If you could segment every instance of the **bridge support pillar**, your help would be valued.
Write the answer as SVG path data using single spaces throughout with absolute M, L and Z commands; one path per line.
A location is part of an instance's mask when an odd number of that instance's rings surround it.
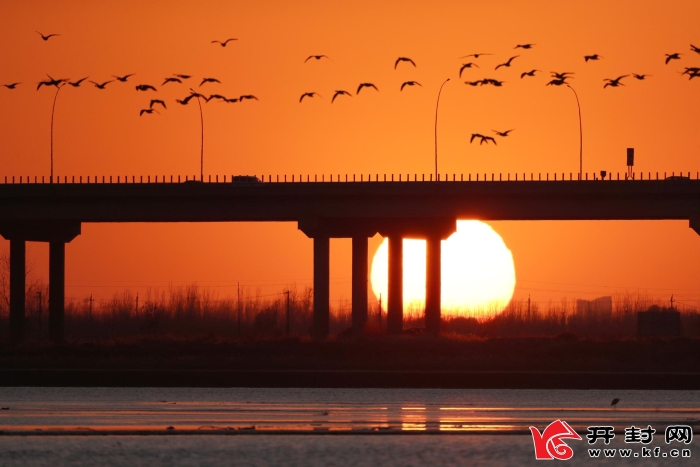
M 366 236 L 356 236 L 352 238 L 352 330 L 354 335 L 360 335 L 363 331 L 368 319 L 368 240 Z
M 329 275 L 330 271 L 329 264 L 330 255 L 329 246 L 330 246 L 329 237 L 325 236 L 318 236 L 313 238 L 314 284 L 313 320 L 312 337 L 316 339 L 324 339 L 328 337 L 329 331 Z
M 388 286 L 387 309 L 387 330 L 389 334 L 400 334 L 403 330 L 403 239 L 401 235 L 397 234 L 393 234 L 388 236 Z
M 65 325 L 65 243 L 61 241 L 51 241 L 49 244 L 49 336 L 52 341 L 61 343 L 64 339 Z
M 22 239 L 12 239 L 10 242 L 10 338 L 13 343 L 18 343 L 24 341 L 25 331 L 25 309 L 26 265 L 26 242 Z
M 426 334 L 437 337 L 440 333 L 441 319 L 441 238 L 438 236 L 431 236 L 426 239 L 426 290 L 425 313 L 425 326 Z

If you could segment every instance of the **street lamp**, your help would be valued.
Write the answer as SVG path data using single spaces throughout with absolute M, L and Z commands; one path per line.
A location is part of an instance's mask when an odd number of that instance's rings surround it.
M 567 83 L 567 87 L 572 90 L 575 96 L 577 102 L 578 110 L 579 121 L 580 137 L 580 163 L 579 180 L 582 180 L 582 125 L 581 112 L 580 103 L 576 92 L 573 87 L 572 87 Z
M 440 87 L 437 99 L 436 107 L 435 124 L 435 129 L 434 127 L 435 133 L 434 141 L 435 147 L 435 180 L 438 181 L 438 157 L 437 134 L 438 112 L 440 96 L 443 86 L 451 79 L 449 78 L 444 81 Z
M 50 141 L 50 183 L 54 182 L 53 181 L 54 167 L 53 148 L 53 138 L 54 116 L 56 103 L 58 95 L 61 89 L 66 83 L 62 82 L 57 85 L 57 89 L 53 103 L 52 110 L 51 120 Z
M 203 157 L 204 135 L 203 120 L 203 116 L 200 98 L 201 94 L 197 93 L 190 87 L 191 94 L 195 96 L 197 100 L 199 107 L 200 117 L 201 135 L 200 158 L 200 179 L 202 182 L 204 181 L 203 176 Z

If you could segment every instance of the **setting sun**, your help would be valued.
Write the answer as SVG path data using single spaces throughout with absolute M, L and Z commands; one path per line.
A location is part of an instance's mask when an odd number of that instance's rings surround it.
M 502 311 L 513 296 L 515 285 L 515 272 L 512 254 L 498 234 L 488 225 L 478 221 L 460 219 L 457 223 L 457 231 L 442 243 L 442 316 L 493 314 Z M 404 309 L 423 309 L 425 302 L 426 245 L 424 240 L 413 240 L 405 239 L 404 244 Z M 388 243 L 385 238 L 372 260 L 371 275 L 372 289 L 376 297 L 387 297 Z

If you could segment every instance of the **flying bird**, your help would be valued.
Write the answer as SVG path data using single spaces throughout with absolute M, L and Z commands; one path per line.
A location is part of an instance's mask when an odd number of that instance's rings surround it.
M 521 79 L 525 77 L 526 76 L 534 77 L 536 72 L 542 72 L 539 70 L 533 69 L 532 71 L 526 72 L 521 73 Z
M 153 108 L 154 105 L 158 104 L 162 105 L 164 109 L 167 109 L 167 107 L 164 101 L 163 100 L 153 99 L 150 102 L 149 108 Z
M 9 89 L 15 89 L 17 85 L 21 84 L 21 82 L 18 82 L 14 83 L 8 84 L 4 84 L 2 85 Z
M 173 82 L 182 83 L 181 79 L 174 77 L 167 77 L 169 78 L 165 78 L 164 83 L 163 81 L 162 86 L 170 82 Z
M 412 86 L 417 85 L 422 87 L 422 86 L 419 82 L 415 81 L 405 81 L 401 86 L 400 91 L 402 91 L 405 86 Z
M 218 79 L 214 78 L 204 78 L 200 84 L 200 88 L 203 84 L 208 83 L 219 83 L 220 85 L 220 81 Z
M 317 96 L 322 97 L 321 95 L 315 92 L 304 92 L 306 93 L 302 94 L 299 100 L 300 104 L 302 102 L 305 97 L 313 98 L 313 97 Z
M 208 103 L 210 100 L 215 99 L 223 100 L 223 101 L 227 102 L 228 99 L 224 96 L 217 94 L 213 94 L 205 98 L 205 101 Z
M 65 79 L 54 79 L 50 76 L 48 74 L 49 80 L 42 81 L 38 83 L 37 90 L 43 85 L 44 86 L 53 86 L 58 87 L 63 83 L 69 80 Z
M 466 63 L 461 66 L 459 73 L 460 79 L 464 69 L 470 68 L 473 66 L 479 68 L 475 63 L 469 62 L 470 63 Z
M 338 97 L 340 95 L 346 95 L 352 97 L 352 96 L 349 92 L 342 90 L 336 90 L 332 98 L 332 99 L 331 103 L 333 103 L 337 96 Z
M 86 78 L 83 78 L 74 82 L 69 82 L 67 83 L 74 87 L 79 87 L 83 81 L 87 79 L 89 77 L 84 77 Z
M 114 81 L 115 80 L 110 80 L 102 83 L 98 83 L 93 81 L 88 81 L 93 84 L 94 84 L 96 88 L 104 90 L 106 85 Z
M 611 403 L 611 406 L 615 407 L 620 401 L 620 399 L 618 398 L 614 398 Z
M 378 91 L 378 89 L 374 84 L 370 83 L 361 83 L 358 87 L 356 94 L 359 94 L 362 88 L 366 87 L 369 88 L 373 88 Z
M 487 85 L 489 84 L 497 87 L 501 87 L 505 81 L 501 81 L 493 79 L 486 78 L 482 80 L 481 79 L 480 85 Z
M 692 44 L 690 44 L 691 50 L 692 51 L 697 53 L 700 54 L 700 47 L 697 47 Z
M 517 55 L 510 58 L 504 63 L 497 65 L 495 69 L 496 70 L 501 67 L 503 66 L 506 67 L 510 67 L 511 65 L 512 60 L 520 56 L 518 55 Z
M 309 55 L 304 62 L 305 63 L 309 61 L 309 60 L 313 58 L 313 59 L 320 60 L 321 58 L 325 58 L 331 60 L 328 56 L 324 55 Z
M 472 143 L 475 138 L 484 138 L 484 135 L 482 135 L 478 133 L 473 133 L 475 134 L 472 134 L 470 139 L 470 143 Z
M 584 59 L 587 63 L 589 60 L 596 61 L 604 57 L 597 55 L 599 54 L 594 54 L 592 55 L 586 55 L 585 54 Z
M 142 84 L 138 85 L 134 88 L 138 91 L 145 91 L 152 90 L 157 92 L 157 90 L 154 86 L 146 84 Z
M 526 43 L 528 44 L 519 44 L 514 47 L 514 49 L 520 48 L 525 49 L 530 49 L 537 44 Z
M 153 112 L 160 113 L 155 110 L 156 109 L 150 108 L 148 109 L 142 109 L 139 114 L 139 116 L 141 116 L 145 113 L 148 114 L 152 114 Z
M 470 139 L 470 143 L 472 143 L 475 138 L 480 138 L 480 143 L 478 144 L 482 145 L 485 141 L 488 144 L 489 141 L 493 142 L 496 146 L 497 144 L 496 140 L 493 137 L 481 135 L 482 134 L 474 133 L 476 134 L 472 134 Z
M 135 74 L 128 74 L 123 76 L 111 75 L 117 80 L 121 82 L 127 82 L 128 78 L 134 75 Z
M 228 97 L 225 101 L 228 103 L 234 103 L 239 102 L 239 99 L 237 98 L 232 98 L 228 99 Z
M 259 100 L 256 96 L 252 95 L 242 95 L 238 98 L 241 103 L 244 100 Z
M 187 105 L 191 99 L 195 97 L 195 93 L 191 94 L 185 98 L 181 100 L 180 99 L 176 99 L 176 102 L 182 105 Z
M 652 75 L 643 74 L 639 74 L 633 73 L 632 76 L 638 80 L 645 80 L 646 77 Z
M 613 79 L 605 79 L 606 85 L 605 83 L 604 88 L 608 87 L 606 86 L 617 87 L 621 85 L 623 86 L 625 85 L 620 82 L 620 80 L 630 75 L 622 75 L 617 78 Z
M 686 67 L 684 72 L 681 73 L 681 75 L 690 74 L 688 75 L 694 74 L 698 74 L 696 73 L 700 72 L 700 67 Z
M 672 60 L 679 60 L 680 58 L 681 53 L 674 53 L 672 54 L 665 54 L 666 56 L 665 64 L 667 64 Z
M 406 62 L 411 63 L 415 68 L 416 66 L 415 62 L 411 59 L 407 57 L 400 57 L 395 61 L 395 65 L 394 68 L 396 69 L 399 63 L 402 62 Z
M 547 86 L 552 85 L 556 86 L 560 86 L 564 84 L 567 84 L 565 80 L 567 78 L 558 79 L 554 78 L 556 79 L 552 79 L 551 81 L 547 83 Z
M 513 131 L 514 131 L 514 129 L 510 129 L 502 132 L 495 130 L 491 130 L 499 136 L 504 137 L 510 136 L 509 135 L 509 133 Z
M 217 43 L 221 45 L 222 47 L 226 47 L 227 43 L 231 41 L 235 41 L 239 39 L 233 38 L 229 38 L 222 42 L 223 41 L 214 40 L 211 42 L 212 44 Z
M 54 34 L 44 35 L 38 31 L 36 31 L 41 37 L 44 41 L 48 41 L 51 37 L 58 36 L 60 36 L 60 34 Z
M 475 81 L 465 81 L 465 84 L 467 84 L 471 86 L 477 86 L 482 84 L 482 80 L 479 80 Z
M 177 78 L 184 79 L 190 79 L 192 77 L 191 75 L 181 74 L 174 74 Z
M 553 72 L 550 72 L 552 77 L 559 80 L 564 80 L 572 77 L 567 75 L 572 75 L 575 73 L 571 72 L 564 72 L 560 73 L 551 71 Z
M 483 55 L 494 55 L 491 53 L 476 53 L 474 54 L 470 54 L 462 57 L 458 57 L 461 59 L 470 57 L 474 57 L 476 59 Z

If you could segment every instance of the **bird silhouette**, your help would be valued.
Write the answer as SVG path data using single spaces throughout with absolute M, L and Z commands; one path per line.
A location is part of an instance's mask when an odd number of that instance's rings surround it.
M 504 137 L 510 136 L 509 135 L 509 133 L 513 131 L 514 131 L 514 129 L 510 129 L 502 132 L 495 130 L 491 130 L 499 136 Z
M 317 96 L 322 97 L 321 95 L 315 92 L 304 92 L 306 93 L 302 94 L 299 100 L 300 104 L 302 102 L 305 97 L 313 98 L 313 97 Z
M 476 54 L 471 54 L 460 57 L 459 58 L 461 59 L 470 57 L 474 57 L 476 59 L 483 55 L 494 55 L 491 53 L 474 53 Z
M 459 77 L 461 78 L 462 73 L 465 69 L 473 67 L 480 68 L 474 63 L 470 62 L 462 65 L 459 71 Z
M 470 143 L 472 143 L 475 138 L 480 138 L 480 140 L 479 144 L 481 145 L 485 142 L 488 144 L 489 141 L 494 143 L 496 146 L 497 144 L 496 140 L 493 137 L 487 136 L 482 135 L 478 133 L 473 133 L 475 134 L 472 134 L 470 139 Z
M 620 402 L 620 399 L 618 398 L 614 398 L 611 403 L 611 406 L 614 407 Z
M 419 82 L 415 81 L 405 81 L 401 86 L 400 91 L 402 91 L 403 90 L 405 86 L 412 86 L 417 85 L 422 87 L 422 86 Z
M 138 91 L 145 91 L 152 90 L 157 92 L 157 90 L 154 86 L 146 84 L 142 84 L 138 85 L 134 88 Z
M 206 97 L 205 96 L 205 100 L 208 104 L 209 101 L 213 99 L 217 99 L 227 102 L 227 98 L 224 96 L 217 94 L 211 94 L 210 96 Z
M 69 82 L 67 83 L 74 87 L 79 87 L 83 81 L 87 79 L 89 77 L 84 77 L 86 78 L 83 78 L 74 82 Z
M 120 82 L 127 82 L 128 78 L 134 75 L 135 74 L 129 74 L 122 76 L 112 75 L 114 78 Z
M 624 86 L 620 81 L 629 75 L 622 75 L 617 78 L 613 79 L 607 79 L 603 80 L 607 83 L 604 85 L 604 89 L 605 88 L 609 86 L 613 87 L 617 87 L 621 85 Z
M 53 34 L 45 35 L 41 33 L 38 31 L 36 31 L 41 37 L 44 41 L 48 41 L 51 37 L 58 36 L 60 36 L 60 34 Z
M 559 80 L 565 80 L 569 78 L 574 78 L 571 76 L 567 76 L 575 74 L 572 72 L 564 72 L 560 73 L 552 71 L 553 72 L 550 72 L 552 77 Z
M 679 60 L 680 58 L 681 53 L 673 53 L 671 54 L 665 54 L 666 56 L 665 64 L 667 64 L 672 60 Z
M 473 133 L 475 134 L 472 134 L 470 139 L 470 143 L 472 143 L 475 138 L 484 138 L 484 135 L 482 135 L 478 133 Z
M 231 41 L 235 41 L 239 39 L 233 38 L 229 38 L 224 41 L 214 40 L 211 42 L 212 44 L 217 43 L 221 45 L 221 47 L 226 47 L 226 45 Z
M 476 81 L 465 81 L 465 84 L 472 86 L 477 86 L 482 84 L 482 80 L 478 80 Z
M 586 55 L 585 54 L 584 59 L 587 63 L 589 60 L 596 61 L 604 57 L 597 55 L 599 54 L 594 54 L 592 55 Z
M 689 76 L 689 80 L 692 80 L 693 78 L 700 77 L 700 72 L 696 71 L 693 71 Z
M 361 83 L 358 87 L 356 93 L 358 95 L 361 90 L 361 89 L 366 87 L 369 88 L 373 88 L 378 91 L 378 89 L 374 84 L 370 83 Z
M 158 104 L 162 105 L 164 109 L 167 109 L 167 107 L 164 101 L 162 100 L 157 99 L 153 99 L 150 101 L 149 108 L 153 108 L 154 105 Z
M 169 78 L 165 78 L 165 79 L 161 86 L 162 86 L 168 83 L 173 82 L 182 83 L 181 79 L 174 77 L 167 77 Z
M 396 69 L 399 63 L 402 62 L 406 62 L 411 63 L 415 68 L 416 66 L 415 62 L 411 59 L 407 57 L 400 57 L 395 61 L 395 65 L 394 68 Z
M 652 75 L 643 74 L 639 74 L 633 73 L 632 76 L 638 80 L 645 80 L 646 77 Z
M 237 98 L 229 98 L 231 99 L 226 99 L 226 102 L 229 103 L 234 103 L 239 102 L 239 99 Z
M 685 67 L 685 71 L 682 72 L 681 75 L 689 74 L 689 75 L 698 73 L 699 71 L 700 73 L 700 67 Z
M 14 82 L 16 83 L 7 84 L 3 84 L 6 88 L 11 89 L 11 90 L 16 88 L 17 85 L 21 84 L 21 82 Z
M 176 99 L 176 102 L 182 105 L 187 105 L 192 98 L 194 98 L 196 93 L 192 93 L 194 94 L 191 94 L 185 98 L 181 100 L 180 99 Z
M 192 77 L 191 75 L 181 74 L 174 74 L 175 77 L 182 79 L 190 79 Z
M 49 78 L 49 80 L 42 81 L 38 83 L 37 87 L 37 91 L 41 86 L 52 86 L 59 87 L 62 83 L 69 81 L 66 79 L 55 79 L 51 77 L 51 76 L 47 74 Z
M 526 72 L 521 73 L 521 79 L 525 77 L 526 76 L 534 77 L 536 72 L 542 72 L 539 70 L 533 69 L 533 70 Z
M 190 89 L 190 95 L 191 97 L 195 97 L 199 99 L 200 98 L 206 98 L 206 96 L 195 91 L 191 88 Z
M 96 88 L 103 90 L 104 90 L 106 85 L 114 81 L 115 80 L 110 80 L 102 83 L 98 83 L 93 81 L 88 81 L 93 84 L 94 84 Z
M 520 48 L 525 49 L 530 49 L 537 44 L 528 43 L 526 44 L 519 44 L 514 47 L 514 49 Z
M 480 85 L 492 85 L 497 87 L 501 87 L 505 81 L 501 81 L 493 79 L 486 78 L 482 80 L 481 79 Z
M 160 114 L 155 109 L 151 108 L 147 109 L 142 109 L 139 114 L 139 116 L 141 116 L 145 113 L 147 114 L 151 114 L 154 112 Z
M 331 104 L 332 103 L 333 103 L 336 98 L 337 97 L 341 95 L 346 95 L 352 97 L 352 95 L 348 92 L 344 90 L 336 90 L 332 98 Z
M 313 58 L 313 59 L 320 60 L 321 58 L 325 58 L 331 60 L 328 56 L 324 55 L 309 55 L 304 62 L 305 63 L 309 61 L 309 60 Z
M 200 88 L 203 84 L 208 83 L 219 83 L 220 85 L 220 81 L 218 79 L 214 78 L 204 78 L 200 84 Z
M 567 84 L 565 80 L 567 78 L 558 79 L 554 78 L 556 79 L 553 79 L 547 83 L 547 86 L 552 85 L 556 86 L 560 86 L 564 84 Z
M 238 98 L 241 103 L 244 100 L 259 100 L 256 96 L 252 95 L 242 95 Z
M 500 64 L 495 67 L 495 71 L 496 70 L 501 67 L 510 67 L 511 65 L 512 60 L 520 56 L 518 55 L 517 55 L 510 58 L 504 63 Z

